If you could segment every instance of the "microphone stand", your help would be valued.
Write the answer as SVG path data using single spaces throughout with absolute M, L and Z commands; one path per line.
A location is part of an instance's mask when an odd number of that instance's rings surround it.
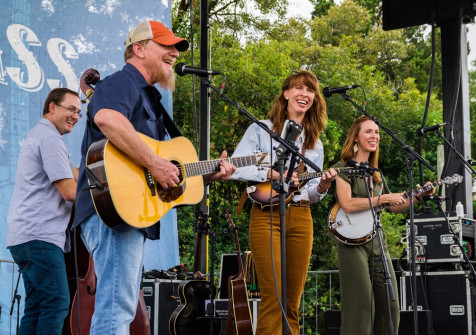
M 392 131 L 381 124 L 377 119 L 370 115 L 347 95 L 346 92 L 342 92 L 341 95 L 345 100 L 350 102 L 355 108 L 375 122 L 378 126 L 393 138 L 407 153 L 407 167 L 409 178 L 409 190 L 413 190 L 413 168 L 414 160 L 417 159 L 422 164 L 426 166 L 430 171 L 435 172 L 435 169 L 425 160 L 408 145 L 398 138 Z M 411 286 L 413 287 L 412 294 L 412 303 L 415 335 L 418 335 L 418 324 L 416 278 L 416 265 L 414 252 L 415 248 L 414 214 L 413 195 L 409 199 L 410 205 L 409 209 L 410 213 L 409 219 L 410 223 L 410 250 L 409 254 L 411 265 Z
M 266 124 L 262 123 L 252 115 L 245 109 L 241 107 L 234 101 L 223 93 L 210 82 L 207 78 L 200 76 L 200 79 L 203 84 L 218 93 L 223 100 L 233 105 L 243 117 L 256 124 L 269 134 L 271 138 L 278 142 L 280 147 L 283 148 L 283 154 L 277 154 L 278 160 L 278 170 L 280 174 L 280 179 L 279 183 L 276 187 L 279 193 L 280 214 L 281 244 L 281 279 L 282 323 L 282 334 L 287 335 L 286 326 L 286 306 L 287 302 L 286 295 L 286 265 L 285 246 L 286 242 L 285 237 L 285 215 L 286 211 L 285 198 L 285 190 L 287 186 L 283 182 L 284 169 L 286 158 L 283 156 L 291 154 L 291 159 L 289 167 L 290 172 L 294 170 L 294 165 L 298 157 L 318 173 L 322 170 L 319 167 L 303 155 L 291 144 L 284 140 L 277 134 L 271 131 Z M 288 174 L 287 178 L 288 182 L 292 174 Z
M 18 290 L 18 288 L 21 276 L 21 272 L 19 268 L 18 270 L 19 274 L 17 280 L 16 287 L 13 296 L 12 302 L 11 304 L 10 317 L 12 316 L 15 302 L 16 299 L 17 303 L 17 315 L 16 330 L 16 334 L 19 334 L 20 310 L 20 305 L 21 295 L 17 294 Z
M 391 281 L 391 277 L 384 248 L 380 230 L 382 227 L 372 204 L 371 196 L 369 186 L 366 179 L 372 176 L 372 171 L 364 167 L 360 167 L 360 177 L 364 179 L 364 183 L 366 187 L 367 194 L 373 219 L 374 225 L 374 230 L 379 244 L 379 248 L 381 252 L 381 259 L 383 266 L 384 279 L 387 305 L 388 329 L 390 335 L 394 334 L 393 322 L 391 312 L 391 305 L 390 301 L 394 301 L 396 300 L 393 287 Z

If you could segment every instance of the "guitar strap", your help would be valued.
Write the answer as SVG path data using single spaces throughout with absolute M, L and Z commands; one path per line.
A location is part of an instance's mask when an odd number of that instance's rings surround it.
M 171 138 L 183 136 L 181 132 L 173 121 L 171 117 L 165 109 L 161 102 L 162 95 L 160 93 L 154 86 L 148 86 L 143 89 L 147 92 L 147 94 L 150 102 L 153 104 L 156 114 L 160 113 L 163 118 L 163 124 Z M 158 129 L 158 134 L 162 133 L 161 129 Z M 157 119 L 160 115 L 156 115 Z

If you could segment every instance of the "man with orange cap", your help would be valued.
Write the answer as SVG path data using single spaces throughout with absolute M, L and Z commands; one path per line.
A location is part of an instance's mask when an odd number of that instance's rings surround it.
M 159 84 L 162 88 L 174 91 L 175 77 L 173 66 L 181 51 L 186 51 L 189 46 L 188 41 L 177 36 L 160 22 L 147 21 L 138 25 L 131 30 L 125 42 L 126 48 L 124 55 L 126 64 L 122 69 L 98 82 L 88 108 L 89 117 L 82 144 L 82 157 L 78 185 L 78 193 L 76 225 L 81 226 L 83 240 L 94 260 L 97 282 L 96 299 L 90 334 L 129 334 L 129 323 L 134 319 L 138 299 L 145 238 L 155 239 L 159 238 L 159 224 L 145 229 L 128 228 L 122 231 L 115 231 L 103 224 L 96 212 L 89 192 L 79 192 L 88 186 L 85 164 L 88 149 L 92 143 L 105 137 L 134 161 L 146 168 L 163 189 L 179 184 L 179 171 L 176 166 L 167 160 L 157 155 L 142 141 L 137 132 L 141 133 L 158 140 L 164 140 L 166 133 L 171 131 L 164 124 L 164 116 L 167 112 L 161 102 L 161 93 L 152 85 Z M 207 181 L 228 179 L 235 170 L 234 166 L 222 160 L 219 172 L 206 176 Z M 222 157 L 226 157 L 226 152 L 222 152 Z

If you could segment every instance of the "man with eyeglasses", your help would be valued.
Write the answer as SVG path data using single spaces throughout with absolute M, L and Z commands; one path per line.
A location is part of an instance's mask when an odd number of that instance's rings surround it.
M 15 262 L 20 268 L 26 294 L 24 313 L 21 322 L 19 334 L 37 334 L 58 335 L 62 333 L 64 320 L 68 313 L 69 293 L 63 252 L 69 251 L 69 240 L 66 233 L 76 195 L 78 170 L 70 160 L 68 150 L 62 136 L 70 132 L 81 117 L 80 102 L 78 93 L 66 88 L 56 88 L 49 93 L 44 103 L 43 117 L 29 133 L 21 146 L 18 159 L 15 186 L 7 219 L 7 245 Z

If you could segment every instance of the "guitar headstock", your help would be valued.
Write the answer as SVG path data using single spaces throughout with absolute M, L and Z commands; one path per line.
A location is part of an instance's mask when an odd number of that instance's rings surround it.
M 230 213 L 228 209 L 225 209 L 225 214 L 224 214 L 231 228 L 234 228 L 235 226 L 232 218 Z
M 442 183 L 445 184 L 449 185 L 454 184 L 458 184 L 462 182 L 463 180 L 463 176 L 456 174 L 452 175 L 454 176 L 449 176 L 442 179 Z
M 257 163 L 256 164 L 257 166 L 262 168 L 266 167 L 270 168 L 271 166 L 271 162 L 268 153 L 264 153 L 258 150 L 257 149 L 254 153 L 256 160 Z

